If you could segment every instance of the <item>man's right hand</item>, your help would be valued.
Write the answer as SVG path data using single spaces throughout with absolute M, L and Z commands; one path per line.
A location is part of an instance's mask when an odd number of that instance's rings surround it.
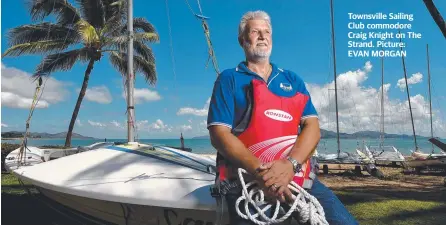
M 278 188 L 273 190 L 273 187 L 268 187 L 265 185 L 265 181 L 263 179 L 263 175 L 265 175 L 275 162 L 274 161 L 269 163 L 264 164 L 259 168 L 259 172 L 257 173 L 255 177 L 264 193 L 266 198 L 268 198 L 274 202 L 271 203 L 275 203 L 276 199 L 283 203 L 287 203 L 289 204 L 293 203 L 292 194 L 290 189 L 286 186 L 276 187 Z

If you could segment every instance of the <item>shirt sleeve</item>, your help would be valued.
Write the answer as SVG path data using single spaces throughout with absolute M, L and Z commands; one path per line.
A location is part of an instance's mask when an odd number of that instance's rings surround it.
M 295 86 L 297 87 L 297 92 L 299 92 L 308 96 L 309 96 L 309 98 L 306 104 L 302 115 L 301 120 L 312 117 L 318 117 L 317 111 L 316 110 L 312 102 L 312 100 L 311 96 L 306 87 L 304 82 L 300 77 L 295 74 L 293 74 L 296 78 L 296 82 Z
M 207 122 L 207 128 L 214 125 L 222 125 L 228 127 L 232 129 L 233 120 L 234 116 L 234 86 L 231 77 L 227 72 L 222 72 L 219 76 L 215 82 L 214 85 L 209 107 Z

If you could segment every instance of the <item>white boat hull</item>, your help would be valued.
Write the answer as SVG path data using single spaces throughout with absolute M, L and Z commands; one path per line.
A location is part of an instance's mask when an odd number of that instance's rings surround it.
M 114 224 L 200 224 L 209 225 L 215 223 L 217 206 L 216 201 L 211 195 L 210 188 L 214 181 L 216 175 L 208 171 L 215 165 L 215 161 L 208 157 L 165 147 L 154 147 L 143 145 L 135 150 L 128 146 L 112 146 L 86 151 L 46 162 L 40 162 L 30 166 L 23 166 L 13 169 L 12 173 L 25 183 L 37 187 L 43 195 L 71 209 Z M 222 215 L 222 224 L 228 224 L 228 215 Z M 227 213 L 225 208 L 222 214 Z
M 67 207 L 76 211 L 90 216 L 101 221 L 105 221 L 109 223 L 121 225 L 166 225 L 189 224 L 197 224 L 210 225 L 215 224 L 216 218 L 216 211 L 172 208 L 160 207 L 146 205 L 126 204 L 117 202 L 105 201 L 95 199 L 76 196 L 45 189 L 40 189 L 40 192 L 47 197 Z M 229 224 L 228 217 L 224 214 L 220 224 L 224 225 Z
M 120 224 L 154 224 L 179 225 L 193 224 L 214 225 L 217 218 L 217 209 L 221 214 L 221 225 L 229 224 L 229 217 L 227 213 L 227 205 L 223 203 L 223 208 L 218 206 L 215 199 L 211 194 L 210 188 L 214 184 L 215 176 L 215 161 L 209 157 L 161 146 L 137 145 L 120 145 L 92 150 L 72 155 L 27 167 L 21 167 L 11 172 L 26 184 L 30 184 L 38 188 L 43 195 L 73 210 L 109 223 Z M 292 224 L 297 223 L 293 219 Z

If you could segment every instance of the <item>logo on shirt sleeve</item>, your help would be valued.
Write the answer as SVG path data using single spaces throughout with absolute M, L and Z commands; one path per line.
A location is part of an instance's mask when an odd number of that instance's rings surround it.
M 288 113 L 281 110 L 275 109 L 269 109 L 265 111 L 264 110 L 264 114 L 268 117 L 275 120 L 281 121 L 288 122 L 293 120 L 293 117 Z

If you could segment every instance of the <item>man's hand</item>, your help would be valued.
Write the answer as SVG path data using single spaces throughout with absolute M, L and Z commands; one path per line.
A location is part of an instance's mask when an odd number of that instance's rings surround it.
M 294 177 L 294 173 L 292 165 L 288 160 L 282 159 L 284 160 L 278 160 L 265 164 L 261 166 L 261 172 L 257 175 L 258 179 L 260 179 L 260 183 L 263 183 L 263 188 L 269 191 L 269 193 L 274 195 L 278 200 L 284 203 L 288 201 L 288 202 L 292 202 L 292 194 L 288 187 L 288 185 Z
M 269 163 L 264 166 L 271 168 L 263 175 L 262 179 L 265 183 L 265 186 L 274 188 L 274 186 L 279 187 L 288 185 L 291 181 L 293 179 L 294 173 L 292 163 L 285 159 L 281 159 Z
M 269 187 L 265 186 L 265 184 L 263 180 L 263 177 L 271 167 L 273 165 L 271 164 L 264 164 L 263 166 L 262 164 L 258 171 L 254 175 L 255 180 L 258 182 L 259 186 L 262 190 L 265 196 L 265 200 L 273 204 L 274 204 L 276 200 L 281 200 L 276 194 L 276 193 L 272 191 Z

